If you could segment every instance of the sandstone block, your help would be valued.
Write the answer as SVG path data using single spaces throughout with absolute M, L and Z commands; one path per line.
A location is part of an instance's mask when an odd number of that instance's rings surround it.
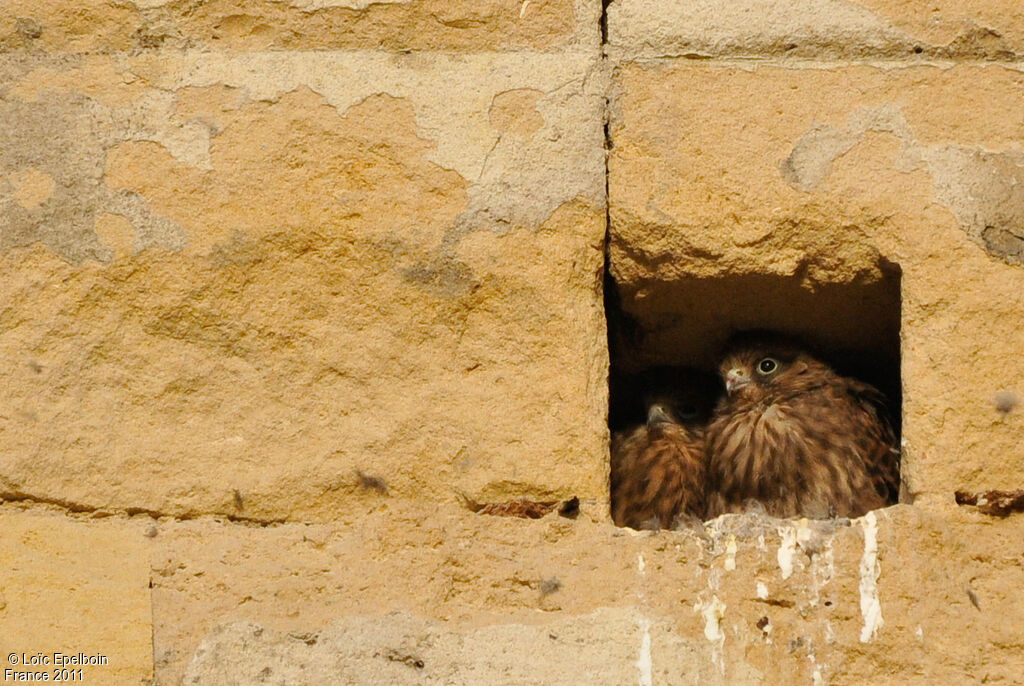
M 0 51 L 25 51 L 33 53 L 107 53 L 155 51 L 168 48 L 235 51 L 368 49 L 389 52 L 424 51 L 464 52 L 578 48 L 598 50 L 600 2 L 596 0 L 327 0 L 233 0 L 193 3 L 170 0 L 82 0 L 8 0 L 0 9 Z
M 989 60 L 1015 61 L 1024 49 L 1024 11 L 1018 4 L 1001 0 L 987 0 L 966 4 L 948 0 L 929 2 L 922 0 L 894 3 L 883 0 L 824 1 L 802 0 L 742 0 L 738 2 L 711 2 L 707 0 L 617 0 L 608 6 L 609 54 L 617 58 L 651 57 L 731 57 L 764 56 L 819 59 L 849 58 Z
M 90 58 L 28 65 L 15 59 L 0 118 L 0 192 L 10 209 L 0 220 L 3 284 L 0 347 L 7 359 L 0 439 L 0 495 L 69 501 L 79 508 L 134 509 L 182 515 L 213 511 L 248 519 L 330 518 L 349 507 L 376 507 L 386 496 L 454 499 L 456 488 L 483 500 L 521 495 L 606 498 L 605 347 L 600 287 L 604 238 L 603 83 L 597 62 L 583 55 L 463 56 L 274 53 L 241 55 L 190 53 L 181 57 Z M 385 488 L 366 488 L 362 475 L 383 481 Z
M 899 505 L 853 521 L 777 521 L 754 515 L 727 515 L 693 531 L 636 533 L 585 516 L 572 521 L 554 515 L 535 521 L 487 517 L 445 507 L 411 505 L 362 517 L 357 522 L 256 528 L 210 522 L 161 522 L 153 540 L 155 645 L 158 683 L 228 683 L 262 678 L 291 683 L 333 679 L 346 683 L 446 683 L 519 682 L 619 684 L 626 683 L 933 683 L 955 680 L 1012 680 L 1023 664 L 1015 646 L 1022 640 L 1019 552 L 1022 519 L 995 520 L 955 508 L 924 509 Z
M 994 66 L 884 68 L 864 65 L 801 68 L 661 62 L 623 65 L 617 72 L 611 132 L 614 148 L 610 161 L 611 267 L 622 292 L 623 306 L 647 334 L 641 355 L 655 360 L 669 353 L 705 364 L 731 328 L 774 327 L 812 335 L 835 349 L 861 350 L 871 360 L 898 331 L 902 346 L 904 477 L 909 497 L 933 496 L 951 503 L 955 490 L 1015 489 L 1024 479 L 1021 412 L 997 401 L 1001 393 L 1019 393 L 1024 371 L 1024 332 L 1019 325 L 1024 305 L 1024 185 L 1024 124 L 1016 112 L 1024 77 L 1018 69 Z

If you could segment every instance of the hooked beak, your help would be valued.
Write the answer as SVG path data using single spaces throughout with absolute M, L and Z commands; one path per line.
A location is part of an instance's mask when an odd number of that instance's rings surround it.
M 655 404 L 650 406 L 648 413 L 647 422 L 649 427 L 658 424 L 669 423 L 673 423 L 673 420 L 667 408 L 661 404 Z
M 730 394 L 750 383 L 749 377 L 740 369 L 730 369 L 726 374 L 725 379 L 726 390 Z

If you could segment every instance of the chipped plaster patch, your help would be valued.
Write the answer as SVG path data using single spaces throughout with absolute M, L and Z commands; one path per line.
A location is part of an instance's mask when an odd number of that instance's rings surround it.
M 496 131 L 503 134 L 507 133 L 528 137 L 540 129 L 544 123 L 543 117 L 537 109 L 537 104 L 544 93 L 536 89 L 529 88 L 525 89 L 515 89 L 496 94 L 492 100 L 489 110 L 489 117 L 491 125 Z
M 893 162 L 893 167 L 900 172 L 910 172 L 923 167 L 932 177 L 935 200 L 951 211 L 962 229 L 991 255 L 1012 264 L 1024 265 L 1024 153 L 1013 151 L 998 152 L 951 144 L 921 146 L 899 107 L 891 102 L 872 108 L 860 108 L 850 114 L 846 126 L 840 129 L 826 124 L 815 124 L 795 143 L 789 155 L 779 163 L 780 175 L 795 189 L 806 192 L 816 191 L 828 178 L 834 161 L 851 150 L 870 133 L 890 133 L 902 143 L 902 152 Z
M 181 249 L 185 241 L 184 231 L 173 222 L 152 212 L 144 198 L 137 193 L 110 188 L 104 181 L 104 167 L 108 151 L 128 135 L 118 114 L 89 97 L 73 91 L 45 90 L 28 103 L 15 99 L 0 101 L 0 119 L 7 124 L 0 128 L 0 168 L 7 170 L 8 182 L 0 185 L 0 202 L 10 199 L 0 217 L 0 251 L 39 242 L 69 261 L 77 264 L 88 258 L 106 262 L 114 256 L 111 247 L 103 244 L 96 232 L 96 217 L 103 213 L 122 215 L 137 228 L 139 249 L 150 247 Z
M 455 171 L 470 182 L 468 208 L 456 221 L 448 243 L 455 243 L 468 232 L 484 229 L 502 233 L 517 226 L 536 229 L 563 203 L 582 197 L 601 207 L 604 202 L 603 96 L 606 77 L 597 58 L 589 53 L 469 54 L 456 56 L 433 54 L 392 55 L 375 52 L 315 53 L 283 52 L 243 54 L 190 52 L 184 57 L 181 72 L 163 87 L 226 85 L 244 90 L 250 99 L 272 101 L 302 86 L 310 88 L 341 112 L 374 94 L 386 94 L 412 103 L 419 136 L 435 143 L 425 157 L 443 168 Z M 529 136 L 502 136 L 493 128 L 489 113 L 496 94 L 523 89 L 540 91 L 535 108 L 543 123 Z

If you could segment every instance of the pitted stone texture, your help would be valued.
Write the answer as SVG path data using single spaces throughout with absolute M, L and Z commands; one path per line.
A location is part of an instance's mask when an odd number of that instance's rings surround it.
M 455 57 L 285 54 L 234 56 L 191 54 L 175 57 L 85 58 L 41 64 L 7 86 L 5 103 L 24 136 L 4 140 L 0 189 L 12 210 L 0 219 L 5 224 L 0 349 L 15 362 L 0 373 L 7 387 L 0 425 L 0 493 L 68 502 L 82 508 L 135 509 L 183 515 L 212 512 L 253 519 L 328 518 L 384 496 L 361 487 L 360 473 L 385 480 L 390 497 L 452 499 L 455 487 L 483 500 L 518 496 L 606 498 L 605 337 L 600 297 L 604 228 L 601 73 L 593 59 L 547 55 Z
M 646 328 L 648 349 L 703 360 L 733 327 L 780 327 L 815 336 L 830 345 L 870 351 L 880 338 L 892 335 L 894 309 L 902 307 L 904 483 L 909 493 L 951 501 L 955 490 L 1014 489 L 1024 480 L 1021 412 L 1001 412 L 992 399 L 998 391 L 1024 386 L 1024 331 L 1017 325 L 1024 306 L 1024 271 L 1019 252 L 1023 211 L 1020 189 L 1024 122 L 1013 114 L 1024 88 L 1024 74 L 1015 69 L 989 66 L 883 68 L 856 66 L 828 69 L 676 64 L 623 65 L 617 72 L 611 134 L 615 146 L 610 160 L 611 270 L 622 288 L 625 310 Z M 902 268 L 902 287 L 893 275 L 894 264 Z
M 787 0 L 743 0 L 725 3 L 703 0 L 617 0 L 608 7 L 609 54 L 616 58 L 657 57 L 724 57 L 769 56 L 818 59 L 829 58 L 948 59 L 1015 61 L 1024 53 L 1024 10 L 1018 4 L 999 0 L 986 0 L 968 5 L 950 0 L 891 3 L 884 0 Z
M 932 512 L 900 505 L 854 521 L 781 521 L 753 515 L 727 515 L 696 531 L 637 533 L 583 516 L 573 522 L 554 515 L 536 521 L 495 518 L 444 508 L 385 508 L 347 523 L 250 528 L 204 522 L 161 522 L 153 541 L 155 645 L 158 683 L 229 683 L 232 674 L 265 675 L 271 683 L 405 681 L 417 679 L 429 683 L 657 683 L 808 683 L 853 684 L 873 681 L 924 684 L 958 679 L 1010 683 L 1024 664 L 1016 646 L 1023 640 L 1020 553 L 1023 518 L 995 520 L 952 508 Z
M 693 647 L 662 625 L 654 629 L 635 611 L 605 610 L 539 625 L 501 624 L 460 630 L 400 613 L 377 619 L 356 618 L 335 622 L 313 636 L 270 632 L 255 624 L 233 624 L 215 628 L 198 649 L 183 678 L 182 685 L 208 686 L 249 683 L 294 684 L 300 683 L 373 684 L 517 684 L 540 683 L 569 686 L 585 681 L 589 684 L 623 684 L 636 682 L 640 671 L 636 665 L 645 636 L 650 650 L 652 630 L 659 634 L 655 649 L 674 653 L 673 666 L 682 665 L 686 674 L 700 674 L 700 661 Z M 671 679 L 670 670 L 662 670 L 658 678 Z
M 599 49 L 600 0 L 244 0 L 194 3 L 183 0 L 82 0 L 7 0 L 0 9 L 0 51 L 99 53 L 134 52 L 165 48 L 239 51 L 368 49 L 386 52 L 428 51 L 456 52 L 578 48 L 593 52 Z
M 51 683 L 56 680 L 53 654 L 105 656 L 108 664 L 73 666 L 83 671 L 73 678 L 82 683 L 136 686 L 153 678 L 152 632 L 149 581 L 150 561 L 142 536 L 122 519 L 91 520 L 70 520 L 59 513 L 24 511 L 9 506 L 0 511 L 0 649 L 4 659 L 0 669 L 43 671 Z M 49 658 L 48 666 L 34 667 L 8 661 L 8 653 L 32 655 L 43 654 Z M 11 675 L 6 682 L 28 681 Z

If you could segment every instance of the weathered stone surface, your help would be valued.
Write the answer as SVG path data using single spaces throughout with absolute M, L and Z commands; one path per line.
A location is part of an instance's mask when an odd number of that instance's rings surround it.
M 1024 384 L 1024 332 L 1019 325 L 1024 299 L 1022 163 L 1023 122 L 1012 113 L 1024 89 L 1024 74 L 1015 69 L 990 66 L 880 68 L 861 65 L 828 69 L 730 66 L 662 63 L 624 65 L 616 75 L 610 168 L 612 235 L 611 268 L 623 291 L 625 309 L 648 330 L 647 347 L 656 355 L 671 352 L 703 362 L 730 327 L 777 326 L 811 334 L 833 346 L 873 351 L 878 340 L 891 334 L 896 288 L 901 292 L 904 478 L 909 495 L 952 502 L 954 490 L 1015 489 L 1024 481 L 1021 412 L 1000 410 L 994 398 Z M 893 274 L 894 264 L 902 268 L 902 285 Z
M 1024 53 L 1024 10 L 1017 3 L 993 0 L 965 4 L 951 0 L 928 2 L 922 0 L 894 3 L 883 0 L 744 0 L 723 3 L 706 0 L 615 0 L 608 8 L 609 54 L 617 58 L 683 56 L 696 57 L 776 56 L 819 59 L 846 58 L 1016 60 Z
M 0 51 L 100 53 L 148 51 L 163 48 L 246 51 L 289 50 L 370 49 L 390 52 L 419 51 L 493 51 L 579 47 L 598 49 L 600 4 L 598 0 L 307 0 L 219 0 L 199 3 L 182 0 L 82 0 L 7 0 L 0 8 Z
M 30 681 L 17 675 L 26 671 L 44 673 L 48 682 L 73 680 L 81 683 L 137 686 L 153 677 L 152 631 L 149 583 L 150 559 L 137 528 L 115 518 L 100 521 L 70 520 L 61 513 L 36 511 L 26 512 L 9 506 L 0 509 L 0 643 L 0 670 L 6 683 Z M 106 663 L 60 665 L 56 653 L 69 656 L 105 657 Z M 45 656 L 47 664 L 26 665 L 22 656 Z M 60 674 L 62 669 L 83 670 L 71 677 Z
M 3 278 L 0 349 L 11 362 L 0 373 L 8 390 L 0 404 L 0 493 L 95 508 L 136 509 L 184 515 L 213 511 L 253 519 L 328 518 L 382 496 L 360 488 L 357 471 L 382 478 L 393 497 L 455 498 L 453 487 L 485 499 L 519 495 L 606 498 L 605 357 L 600 285 L 604 239 L 603 83 L 594 59 L 573 55 L 431 57 L 419 56 L 272 54 L 238 57 L 192 53 L 181 57 L 81 58 L 66 64 L 41 62 L 7 85 L 0 110 L 11 126 L 0 133 L 0 191 L 9 210 L 0 218 Z
M 158 683 L 220 684 L 266 678 L 268 683 L 380 683 L 645 683 L 933 683 L 959 679 L 1010 684 L 1024 664 L 1017 647 L 1024 638 L 1019 541 L 1024 518 L 992 519 L 954 508 L 931 511 L 899 505 L 852 522 L 777 521 L 753 515 L 725 516 L 699 530 L 637 534 L 585 516 L 573 522 L 553 515 L 537 521 L 487 517 L 447 508 L 385 508 L 349 523 L 256 528 L 218 525 L 212 521 L 162 522 L 154 539 L 154 612 Z

